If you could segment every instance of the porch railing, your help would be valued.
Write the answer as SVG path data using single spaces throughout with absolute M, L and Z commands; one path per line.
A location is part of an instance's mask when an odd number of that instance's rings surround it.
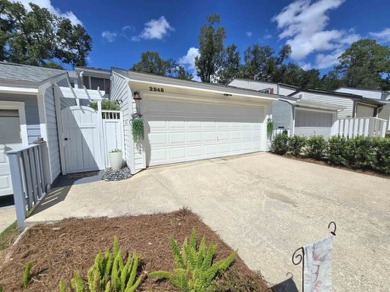
M 387 121 L 385 120 L 373 117 L 365 117 L 363 118 L 350 118 L 337 120 L 332 126 L 331 135 L 338 135 L 352 138 L 357 136 L 380 137 L 384 137 L 386 132 L 387 126 Z
M 25 223 L 25 219 L 29 211 L 33 209 L 46 194 L 46 179 L 43 161 L 43 149 L 47 143 L 43 142 L 38 144 L 32 144 L 22 148 L 13 150 L 6 152 L 8 156 L 9 160 L 12 181 L 14 201 L 16 210 L 18 228 L 24 228 Z

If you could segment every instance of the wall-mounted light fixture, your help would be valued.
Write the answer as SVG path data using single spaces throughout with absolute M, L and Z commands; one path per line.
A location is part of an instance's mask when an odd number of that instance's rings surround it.
M 119 106 L 123 101 L 122 99 L 117 99 L 116 102 Z
M 140 92 L 139 91 L 135 91 L 133 94 L 134 101 L 135 100 L 142 100 L 141 95 L 140 97 Z

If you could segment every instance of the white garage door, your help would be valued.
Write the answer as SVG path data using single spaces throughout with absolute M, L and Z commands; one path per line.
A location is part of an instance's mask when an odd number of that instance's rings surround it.
M 198 103 L 178 100 L 162 101 L 144 98 L 144 113 L 147 148 L 146 155 L 147 165 L 156 165 L 232 155 L 254 152 L 262 150 L 262 122 L 264 118 L 263 109 L 259 107 L 253 107 L 238 105 L 231 105 Z
M 22 145 L 22 142 L 20 130 L 20 122 L 19 117 L 18 110 L 0 110 L 0 196 L 12 194 L 12 184 L 9 165 L 8 157 L 5 152 Z

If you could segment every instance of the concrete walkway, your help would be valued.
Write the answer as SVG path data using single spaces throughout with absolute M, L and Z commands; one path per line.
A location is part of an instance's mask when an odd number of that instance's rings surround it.
M 33 223 L 59 220 L 66 217 L 109 216 L 131 215 L 173 211 L 185 206 L 194 211 L 233 248 L 238 248 L 240 255 L 250 268 L 260 271 L 270 283 L 275 284 L 285 280 L 287 272 L 293 272 L 296 285 L 300 287 L 301 269 L 291 263 L 292 253 L 299 247 L 314 240 L 320 239 L 328 234 L 327 225 L 330 221 L 336 221 L 338 228 L 334 243 L 333 275 L 334 291 L 386 291 L 390 285 L 390 211 L 390 180 L 386 179 L 284 158 L 265 153 L 218 159 L 148 169 L 128 180 L 120 182 L 99 182 L 72 186 L 65 200 L 29 218 L 28 223 Z

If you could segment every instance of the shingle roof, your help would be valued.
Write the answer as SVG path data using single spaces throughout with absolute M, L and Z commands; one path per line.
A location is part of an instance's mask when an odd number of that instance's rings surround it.
M 51 78 L 66 73 L 65 70 L 54 69 L 41 67 L 32 66 L 19 64 L 6 62 L 0 62 L 0 82 L 4 82 L 11 83 L 29 85 L 38 85 Z

